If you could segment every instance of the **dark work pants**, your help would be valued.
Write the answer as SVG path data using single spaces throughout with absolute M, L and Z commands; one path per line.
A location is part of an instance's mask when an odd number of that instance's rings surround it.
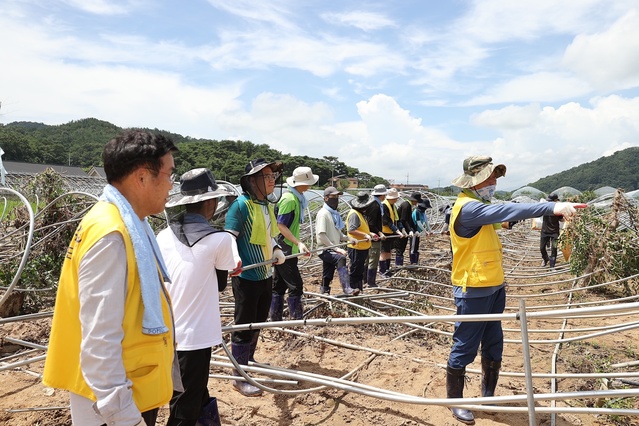
M 367 269 L 366 261 L 368 257 L 369 251 L 368 249 L 364 250 L 359 250 L 351 248 L 347 249 L 349 260 L 350 260 L 349 279 L 350 285 L 352 289 L 359 288 L 361 291 L 363 288 L 363 279 Z
M 235 324 L 243 324 L 263 322 L 267 320 L 271 303 L 273 279 L 270 277 L 264 280 L 254 281 L 243 279 L 239 277 L 232 277 L 232 288 L 235 300 L 235 307 L 234 320 Z M 232 343 L 247 344 L 251 342 L 253 331 L 249 330 L 235 331 L 232 334 Z
M 492 361 L 501 361 L 503 352 L 503 333 L 501 321 L 474 321 L 470 322 L 456 322 L 453 337 L 453 344 L 447 365 L 453 368 L 463 368 L 474 361 L 481 343 L 482 358 Z M 490 314 L 500 314 L 504 311 L 506 298 L 504 286 L 489 296 L 477 298 L 455 298 L 455 303 L 457 307 L 457 315 Z
M 173 396 L 170 402 L 170 415 L 166 426 L 195 426 L 204 406 L 209 403 L 208 381 L 209 369 L 211 358 L 211 347 L 202 349 L 177 352 L 184 392 L 180 392 L 174 391 Z
M 394 247 L 396 256 L 400 256 L 403 257 L 405 252 L 406 247 L 408 243 L 409 238 L 399 238 L 395 240 L 395 242 Z
M 343 255 L 333 250 L 329 249 L 327 250 L 323 250 L 321 254 L 318 256 L 323 262 L 322 285 L 328 287 L 332 281 L 334 277 L 334 273 L 337 268 L 341 267 L 346 266 L 346 256 Z
M 303 294 L 303 282 L 298 267 L 298 257 L 287 259 L 282 265 L 275 265 L 275 272 L 273 278 L 273 292 L 278 294 L 284 296 L 288 288 L 288 297 L 296 296 L 301 297 Z M 292 255 L 292 247 L 284 243 L 282 246 L 282 250 L 285 256 Z
M 548 261 L 549 259 L 546 247 L 549 243 L 551 248 L 551 256 L 556 258 L 557 256 L 558 238 L 558 234 L 543 234 L 542 232 L 540 240 L 540 250 L 542 257 L 543 261 Z

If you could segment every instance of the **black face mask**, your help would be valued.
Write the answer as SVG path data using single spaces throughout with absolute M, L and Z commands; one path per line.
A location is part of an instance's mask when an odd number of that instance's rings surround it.
M 339 199 L 335 198 L 329 198 L 325 201 L 328 206 L 335 210 L 337 210 L 339 202 Z

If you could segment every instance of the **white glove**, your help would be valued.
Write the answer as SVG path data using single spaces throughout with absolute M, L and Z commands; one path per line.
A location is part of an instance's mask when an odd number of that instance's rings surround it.
M 379 237 L 382 241 L 386 239 L 386 235 L 381 232 L 379 232 Z
M 398 229 L 396 232 L 396 233 L 400 238 L 404 238 L 405 235 L 404 234 L 402 231 Z
M 356 245 L 358 242 L 358 240 L 354 238 L 348 238 L 348 243 L 351 245 Z M 370 239 L 370 236 L 366 234 L 365 239 Z
M 310 251 L 305 244 L 301 241 L 297 243 L 297 247 L 298 247 L 300 253 L 310 253 Z
M 408 236 L 412 238 L 413 236 L 414 238 L 414 232 L 411 230 L 408 234 Z
M 576 208 L 584 208 L 588 205 L 584 204 L 565 202 L 556 202 L 553 208 L 553 214 L 560 216 L 564 216 L 565 218 L 569 218 L 573 216 L 576 212 Z
M 274 264 L 279 265 L 283 264 L 286 261 L 285 256 L 282 250 L 276 248 L 273 253 L 273 259 L 275 260 Z

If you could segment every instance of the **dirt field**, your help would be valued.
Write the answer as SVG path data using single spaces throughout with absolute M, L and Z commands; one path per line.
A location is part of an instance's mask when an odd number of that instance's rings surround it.
M 451 323 L 420 324 L 426 329 L 397 324 L 301 326 L 290 329 L 305 335 L 294 335 L 286 331 L 264 330 L 255 358 L 272 366 L 338 378 L 351 373 L 349 380 L 383 390 L 432 399 L 445 398 L 445 365 L 450 347 Z M 443 406 L 396 402 L 305 382 L 298 385 L 266 384 L 280 390 L 300 391 L 296 394 L 266 393 L 264 397 L 246 398 L 235 392 L 229 380 L 213 378 L 209 381 L 210 394 L 217 397 L 223 425 L 426 425 L 435 426 L 460 425 Z M 422 240 L 421 268 L 399 270 L 393 278 L 380 284 L 398 291 L 392 297 L 377 301 L 362 298 L 356 307 L 347 307 L 338 301 L 327 302 L 309 294 L 305 304 L 308 319 L 373 316 L 365 308 L 390 316 L 423 314 L 428 315 L 450 315 L 454 306 L 450 297 L 449 279 L 445 270 L 450 268 L 447 235 L 436 235 Z M 554 272 L 539 267 L 538 234 L 523 227 L 502 235 L 507 257 L 505 262 L 509 294 L 507 314 L 518 310 L 519 296 L 526 296 L 526 307 L 543 307 L 600 300 L 619 296 L 614 288 L 604 293 L 585 292 L 552 294 L 558 290 L 571 288 L 571 277 L 561 264 Z M 0 424 L 17 426 L 36 425 L 70 425 L 67 394 L 62 391 L 45 388 L 37 375 L 42 370 L 43 362 L 35 362 L 20 368 L 0 372 Z M 577 373 L 612 371 L 611 364 L 637 360 L 639 331 L 631 330 L 563 344 L 557 352 L 557 373 Z M 524 371 L 523 351 L 520 339 L 519 323 L 515 320 L 502 322 L 507 335 L 501 376 L 496 392 L 498 396 L 525 395 L 526 384 L 523 377 L 508 374 Z M 6 337 L 47 345 L 50 319 L 0 324 L 2 357 L 26 349 L 7 343 Z M 555 425 L 639 425 L 639 417 L 614 418 L 589 414 L 557 414 Z M 529 426 L 529 413 L 491 413 L 474 411 L 478 426 L 500 425 Z M 550 373 L 555 343 L 531 343 L 533 373 Z M 530 320 L 528 326 L 532 340 L 559 339 L 562 320 Z M 566 328 L 575 330 L 637 320 L 636 316 L 624 315 L 567 320 Z M 578 399 L 557 402 L 558 407 L 593 407 L 597 403 L 619 408 L 636 408 L 639 404 L 632 397 L 617 401 Z M 600 390 L 602 380 L 586 378 L 562 378 L 557 383 L 557 392 Z M 303 269 L 306 275 L 305 288 L 308 293 L 317 293 L 321 275 L 321 266 L 310 261 Z M 480 395 L 480 375 L 469 373 L 465 396 L 476 397 Z M 534 388 L 537 393 L 551 393 L 550 378 L 534 379 Z M 536 413 L 537 425 L 551 425 L 550 414 Z M 230 369 L 213 365 L 210 374 L 229 375 Z M 6 363 L 41 355 L 41 351 L 10 359 Z M 387 294 L 387 290 L 366 290 L 364 296 Z M 164 424 L 168 411 L 165 406 L 160 413 L 159 425 Z M 359 346 L 355 349 L 336 346 L 334 341 Z M 479 356 L 468 370 L 481 369 Z M 504 405 L 512 407 L 526 407 L 525 401 Z M 230 302 L 230 290 L 225 290 L 223 302 Z M 549 407 L 549 401 L 540 401 L 536 407 Z M 609 381 L 609 388 L 620 387 L 618 381 Z M 224 315 L 232 315 L 232 309 L 225 306 Z M 332 286 L 334 294 L 339 286 L 336 278 Z M 587 334 L 567 332 L 565 337 Z M 332 340 L 318 341 L 310 336 Z M 225 355 L 218 347 L 216 354 Z

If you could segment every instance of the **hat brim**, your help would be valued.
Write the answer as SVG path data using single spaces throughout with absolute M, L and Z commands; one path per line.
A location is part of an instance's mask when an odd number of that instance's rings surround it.
M 460 188 L 470 188 L 479 184 L 485 181 L 492 175 L 493 171 L 497 171 L 496 174 L 496 179 L 506 175 L 506 166 L 503 164 L 494 165 L 490 164 L 473 176 L 468 175 L 464 173 L 456 179 L 452 181 L 452 185 L 456 186 Z
M 356 199 L 356 198 L 350 201 L 350 206 L 355 209 L 363 209 L 367 207 L 376 201 L 371 197 L 369 197 L 367 201 L 364 203 L 358 201 L 360 200 Z
M 294 180 L 293 176 L 287 178 L 286 181 L 287 185 L 291 187 L 294 187 L 303 185 L 307 185 L 311 186 L 315 184 L 319 180 L 319 176 L 314 174 L 313 175 L 313 179 L 309 179 L 305 180 L 297 181 Z
M 179 206 L 184 205 L 192 204 L 204 201 L 215 198 L 219 198 L 225 196 L 235 196 L 237 195 L 223 188 L 218 187 L 215 191 L 208 192 L 191 196 L 186 196 L 180 193 L 174 194 L 169 201 L 165 204 L 165 208 L 170 208 Z

